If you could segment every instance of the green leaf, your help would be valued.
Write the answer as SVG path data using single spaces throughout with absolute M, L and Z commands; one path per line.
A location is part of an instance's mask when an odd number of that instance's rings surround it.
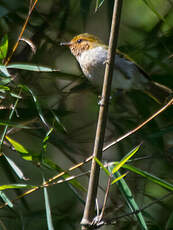
M 168 182 L 164 180 L 159 178 L 159 177 L 152 175 L 152 174 L 145 171 L 137 168 L 133 166 L 126 164 L 122 166 L 122 167 L 131 171 L 146 178 L 151 181 L 165 188 L 166 189 L 173 191 L 173 184 L 171 184 Z M 116 165 L 120 163 L 118 162 L 114 162 L 115 165 L 116 163 Z
M 53 132 L 53 128 L 52 128 L 50 129 L 49 130 L 46 134 L 45 138 L 44 138 L 42 143 L 42 147 L 45 153 L 47 149 L 47 142 L 49 138 L 51 133 Z
M 54 72 L 59 70 L 55 69 L 54 69 L 50 67 L 43 66 L 31 64 L 30 64 L 15 63 L 11 64 L 10 64 L 6 66 L 8 70 L 10 68 L 19 69 L 31 71 L 42 72 Z
M 58 117 L 52 109 L 51 112 L 52 113 L 55 120 L 60 128 L 64 130 L 63 131 L 67 133 L 67 131 L 65 127 Z
M 8 184 L 6 185 L 1 185 L 0 188 L 1 192 L 2 190 L 11 189 L 18 189 L 25 188 L 29 189 L 37 187 L 37 186 L 30 185 L 26 184 Z
M 0 64 L 0 71 L 2 72 L 3 76 L 0 75 L 2 77 L 7 79 L 10 78 L 11 80 L 10 76 L 11 76 L 8 71 L 6 66 Z
M 96 3 L 95 13 L 97 11 L 98 9 L 99 8 L 100 8 L 104 1 L 105 0 L 97 0 Z
M 0 191 L 0 196 L 5 203 L 7 203 L 10 208 L 13 208 L 13 204 L 10 200 L 5 194 L 4 192 Z
M 15 150 L 21 154 L 22 158 L 28 161 L 37 160 L 38 160 L 40 154 L 36 154 L 32 153 L 22 145 L 18 142 L 14 140 L 8 136 L 6 136 L 6 138 L 14 148 Z
M 46 121 L 44 117 L 43 113 L 38 100 L 35 94 L 34 93 L 28 86 L 24 85 L 19 85 L 19 87 L 20 87 L 31 94 L 37 110 L 40 118 L 43 123 L 48 127 L 49 127 L 49 126 Z
M 119 163 L 119 164 L 115 166 L 112 172 L 112 174 L 113 174 L 119 170 L 133 155 L 138 151 L 141 145 L 140 143 L 138 146 L 137 146 L 132 150 L 124 157 L 123 158 Z
M 4 36 L 1 40 L 0 43 L 0 61 L 2 64 L 2 59 L 3 61 L 6 57 L 8 49 L 8 38 L 7 34 L 5 35 Z
M 126 202 L 130 208 L 132 212 L 137 212 L 133 215 L 135 215 L 141 227 L 141 229 L 146 230 L 148 229 L 144 218 L 142 214 L 143 213 L 138 210 L 140 210 L 137 204 L 129 187 L 124 179 L 123 178 L 117 182 L 117 185 Z M 112 176 L 116 179 L 119 178 L 121 175 L 118 171 Z M 113 168 L 112 166 L 108 166 L 108 168 L 111 172 Z
M 19 178 L 24 180 L 28 180 L 29 179 L 25 177 L 21 169 L 17 166 L 15 162 L 13 161 L 8 157 L 4 154 L 2 155 L 4 156 L 6 160 L 9 164 L 15 173 Z
M 9 126 L 22 129 L 30 129 L 30 127 L 22 125 L 23 124 L 19 124 L 15 122 L 7 121 L 1 121 L 0 119 L 0 126 Z
M 107 168 L 105 167 L 97 157 L 94 157 L 94 158 L 97 163 L 105 172 L 109 177 L 111 175 Z
M 45 185 L 43 189 L 44 191 L 44 195 L 46 210 L 46 216 L 47 220 L 48 230 L 54 230 L 52 218 L 50 205 L 48 193 L 47 188 Z M 45 180 L 43 176 L 43 185 L 45 182 Z
M 113 180 L 111 184 L 112 184 L 112 185 L 120 180 L 126 176 L 128 172 L 124 173 L 123 175 L 121 175 Z

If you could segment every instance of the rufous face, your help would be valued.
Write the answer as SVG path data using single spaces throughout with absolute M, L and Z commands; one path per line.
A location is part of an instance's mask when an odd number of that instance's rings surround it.
M 93 35 L 86 33 L 82 34 L 81 34 L 74 37 L 70 42 L 66 43 L 61 43 L 61 45 L 64 45 L 69 46 L 69 47 L 71 51 L 74 56 L 80 56 L 82 52 L 88 50 L 97 46 L 102 43 L 98 38 Z

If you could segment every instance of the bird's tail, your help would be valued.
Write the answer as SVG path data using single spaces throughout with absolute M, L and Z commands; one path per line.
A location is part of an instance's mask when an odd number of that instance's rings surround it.
M 159 83 L 152 81 L 150 81 L 147 85 L 147 86 L 145 90 L 146 93 L 158 103 L 163 104 L 167 102 L 172 96 L 173 98 L 173 91 L 169 88 Z

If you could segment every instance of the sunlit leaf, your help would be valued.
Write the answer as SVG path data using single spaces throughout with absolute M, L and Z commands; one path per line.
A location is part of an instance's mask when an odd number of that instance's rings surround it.
M 18 142 L 14 140 L 8 136 L 6 136 L 6 138 L 11 144 L 15 150 L 21 154 L 22 158 L 28 161 L 30 161 L 34 159 L 38 159 L 36 158 L 39 157 L 39 154 L 34 154 L 32 153 L 21 144 Z
M 7 34 L 3 36 L 0 42 L 0 60 L 1 64 L 3 59 L 4 60 L 7 54 L 8 48 L 8 38 Z
M 122 166 L 122 167 L 131 171 L 146 178 L 151 181 L 165 188 L 166 189 L 173 191 L 173 184 L 170 183 L 156 176 L 152 175 L 152 174 L 145 171 L 137 168 L 131 165 L 126 164 Z M 118 162 L 114 162 L 115 165 L 116 163 L 116 165 L 120 163 Z
M 125 158 L 124 156 L 123 158 L 119 163 L 119 164 L 115 166 L 112 172 L 112 174 L 119 170 L 134 154 L 138 151 L 141 145 L 141 144 L 137 146 L 126 155 L 125 154 Z
M 110 175 L 110 173 L 107 169 L 98 158 L 94 157 L 94 158 L 97 163 L 105 172 L 109 177 Z
M 113 180 L 111 184 L 112 184 L 112 185 L 120 180 L 126 176 L 128 172 L 127 172 L 123 174 Z
M 25 188 L 29 189 L 37 187 L 37 186 L 30 185 L 26 184 L 7 184 L 5 185 L 1 185 L 0 188 L 1 192 L 2 190 L 11 189 L 18 189 Z

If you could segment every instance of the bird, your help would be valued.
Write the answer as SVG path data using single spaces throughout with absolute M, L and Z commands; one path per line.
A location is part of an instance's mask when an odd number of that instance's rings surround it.
M 113 74 L 112 81 L 111 92 L 115 92 L 118 88 L 119 89 L 127 91 L 134 90 L 140 90 L 146 93 L 156 101 L 161 104 L 165 103 L 172 94 L 172 90 L 166 86 L 156 82 L 152 81 L 147 73 L 131 59 L 121 51 L 117 50 L 115 57 Z M 65 46 L 69 47 L 71 52 L 75 57 L 79 64 L 83 73 L 92 84 L 100 89 L 102 89 L 105 68 L 107 60 L 108 52 L 108 46 L 103 43 L 97 36 L 88 33 L 84 33 L 78 35 L 74 37 L 68 42 L 64 42 L 60 43 L 61 46 Z

